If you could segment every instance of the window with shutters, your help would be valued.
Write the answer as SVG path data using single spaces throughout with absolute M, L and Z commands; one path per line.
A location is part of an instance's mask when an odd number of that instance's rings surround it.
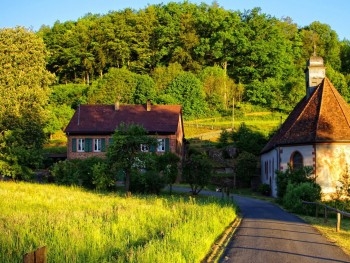
M 157 142 L 158 140 L 157 152 L 165 152 L 165 139 L 158 139 Z
M 94 152 L 101 152 L 102 146 L 102 140 L 100 139 L 94 139 Z
M 77 140 L 77 151 L 80 152 L 84 152 L 85 150 L 85 139 L 80 138 L 78 139 Z
M 149 148 L 148 145 L 144 144 L 141 144 L 140 148 L 141 152 L 149 152 Z

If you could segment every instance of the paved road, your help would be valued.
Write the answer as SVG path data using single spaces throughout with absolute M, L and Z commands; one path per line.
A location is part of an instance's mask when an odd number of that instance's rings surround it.
M 233 197 L 240 208 L 243 215 L 242 223 L 230 241 L 224 253 L 219 262 L 224 263 L 282 263 L 293 262 L 301 263 L 342 262 L 350 262 L 350 256 L 346 255 L 343 251 L 325 238 L 318 231 L 295 216 L 286 212 L 277 206 L 271 203 L 249 198 L 238 196 Z

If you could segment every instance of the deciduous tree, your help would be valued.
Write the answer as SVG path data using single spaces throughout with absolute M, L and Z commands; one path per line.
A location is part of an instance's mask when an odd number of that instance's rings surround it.
M 11 29 L 0 29 L 0 99 L 1 103 L 0 110 L 0 130 L 1 138 L 0 161 L 0 174 L 10 175 L 13 177 L 29 175 L 31 169 L 38 167 L 41 159 L 40 151 L 45 140 L 45 136 L 43 129 L 47 120 L 46 107 L 48 99 L 48 91 L 47 87 L 53 80 L 53 75 L 46 70 L 46 52 L 43 40 L 32 32 L 24 28 L 18 27 Z
M 125 124 L 123 123 L 118 126 L 113 135 L 111 144 L 108 148 L 107 157 L 110 169 L 112 173 L 117 174 L 121 169 L 125 175 L 125 187 L 126 191 L 130 191 L 130 179 L 134 171 L 140 169 L 142 165 L 143 161 L 141 149 L 141 145 L 143 145 L 149 149 L 152 147 L 156 147 L 157 143 L 156 138 L 148 136 L 146 130 L 141 126 L 134 124 Z

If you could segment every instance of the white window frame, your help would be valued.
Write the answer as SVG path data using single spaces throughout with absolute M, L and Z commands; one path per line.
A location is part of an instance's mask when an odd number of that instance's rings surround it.
M 77 141 L 77 152 L 85 152 L 85 139 L 83 138 L 78 138 Z
M 166 143 L 164 138 L 160 139 L 157 139 L 158 143 L 157 148 L 157 152 L 165 152 L 165 143 Z
M 101 152 L 102 148 L 102 139 L 98 138 L 99 139 L 94 139 L 93 142 L 94 142 L 94 146 L 93 151 L 96 152 Z
M 148 145 L 144 144 L 141 144 L 140 147 L 141 152 L 149 152 L 149 148 Z

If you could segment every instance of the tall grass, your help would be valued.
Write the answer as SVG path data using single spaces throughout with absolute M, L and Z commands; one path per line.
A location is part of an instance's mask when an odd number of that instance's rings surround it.
M 24 254 L 44 245 L 48 246 L 48 262 L 178 262 L 198 262 L 205 257 L 214 241 L 236 216 L 235 207 L 230 203 L 217 199 L 196 199 L 189 197 L 178 197 L 134 196 L 127 198 L 121 195 L 113 194 L 101 194 L 85 191 L 79 188 L 8 182 L 0 182 L 0 262 L 21 262 Z

